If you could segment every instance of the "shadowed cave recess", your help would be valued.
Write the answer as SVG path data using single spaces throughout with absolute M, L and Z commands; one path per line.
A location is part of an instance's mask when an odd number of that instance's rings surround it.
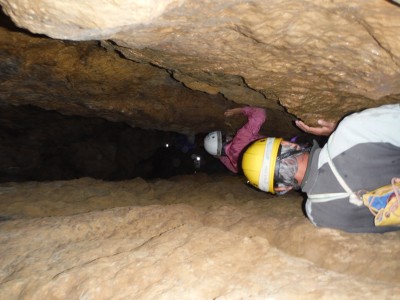
M 135 128 L 120 122 L 112 122 L 99 118 L 88 118 L 76 116 L 66 116 L 54 111 L 48 111 L 32 106 L 20 106 L 0 105 L 0 150 L 2 154 L 0 160 L 0 182 L 8 182 L 64 180 L 86 177 L 113 181 L 141 177 L 145 179 L 166 178 L 177 175 L 192 174 L 199 172 L 214 173 L 223 173 L 227 172 L 219 162 L 208 155 L 197 141 L 195 135 L 190 136 L 174 132 L 165 132 L 157 130 L 146 130 Z M 199 133 L 197 140 L 203 136 Z

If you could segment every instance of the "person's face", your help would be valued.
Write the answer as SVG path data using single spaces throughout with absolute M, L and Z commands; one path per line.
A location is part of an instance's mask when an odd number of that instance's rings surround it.
M 280 183 L 275 187 L 274 186 L 274 191 L 275 191 L 277 195 L 281 195 L 285 194 L 294 188 L 292 187 L 294 186 L 288 186 L 284 184 Z M 283 141 L 282 140 L 281 145 L 295 150 L 299 150 L 302 148 L 298 144 L 287 141 Z

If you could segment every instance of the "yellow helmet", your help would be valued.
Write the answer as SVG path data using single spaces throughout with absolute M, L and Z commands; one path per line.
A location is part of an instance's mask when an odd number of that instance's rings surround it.
M 245 176 L 252 185 L 263 191 L 274 193 L 274 175 L 277 156 L 282 138 L 264 138 L 253 142 L 243 154 L 242 163 L 242 168 Z

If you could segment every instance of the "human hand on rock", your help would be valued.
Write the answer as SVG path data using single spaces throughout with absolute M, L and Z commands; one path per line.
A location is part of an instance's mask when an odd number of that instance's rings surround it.
M 242 112 L 242 108 L 232 108 L 234 109 L 229 109 L 224 112 L 224 114 L 227 118 L 228 117 L 235 115 L 243 113 Z
M 303 122 L 299 120 L 294 121 L 298 127 L 305 132 L 308 133 L 321 136 L 328 136 L 335 130 L 336 124 L 332 122 L 329 122 L 322 119 L 318 120 L 318 125 L 319 123 L 320 127 L 312 127 L 307 125 Z

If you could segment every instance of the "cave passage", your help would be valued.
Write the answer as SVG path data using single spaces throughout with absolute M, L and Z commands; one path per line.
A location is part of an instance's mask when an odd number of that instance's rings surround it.
M 145 179 L 168 178 L 172 176 L 202 172 L 210 173 L 221 172 L 227 172 L 219 161 L 207 154 L 196 141 L 204 135 L 188 136 L 174 132 L 167 132 L 134 128 L 124 123 L 108 121 L 104 119 L 64 115 L 55 111 L 49 111 L 31 106 L 22 106 L 0 105 L 0 182 L 44 181 L 59 180 L 66 180 L 85 177 L 107 180 L 122 180 L 140 177 Z

